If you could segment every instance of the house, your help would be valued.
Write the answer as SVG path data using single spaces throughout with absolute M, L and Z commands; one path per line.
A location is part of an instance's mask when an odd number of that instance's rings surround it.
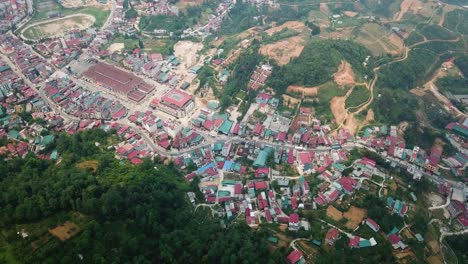
M 289 229 L 292 230 L 298 230 L 300 226 L 299 218 L 298 214 L 294 213 L 289 216 Z
M 380 230 L 380 226 L 373 220 L 371 218 L 367 218 L 365 221 L 366 223 L 373 231 L 378 232 Z
M 270 168 L 264 167 L 260 168 L 258 168 L 255 172 L 255 177 L 257 178 L 264 177 L 268 177 L 270 174 Z
M 359 236 L 355 236 L 349 239 L 349 244 L 347 245 L 351 248 L 359 248 L 360 237 Z
M 305 263 L 305 261 L 302 252 L 298 250 L 294 250 L 294 251 L 290 253 L 287 257 L 287 263 L 290 264 L 299 264 Z
M 334 244 L 340 237 L 339 231 L 335 228 L 332 228 L 327 231 L 325 239 L 326 241 L 329 245 L 334 245 Z
M 263 181 L 259 182 L 255 182 L 254 184 L 255 188 L 255 190 L 266 190 L 267 188 L 267 182 Z
M 391 244 L 394 249 L 404 249 L 408 246 L 402 242 L 400 236 L 396 234 L 391 234 L 391 235 L 387 237 L 387 238 Z

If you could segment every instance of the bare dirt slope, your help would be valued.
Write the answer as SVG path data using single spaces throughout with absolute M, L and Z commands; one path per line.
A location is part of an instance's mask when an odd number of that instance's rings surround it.
M 295 93 L 299 93 L 303 96 L 301 97 L 312 96 L 317 96 L 319 87 L 312 87 L 298 86 L 292 86 L 294 85 L 288 86 L 287 91 L 288 92 Z
M 302 52 L 305 46 L 305 42 L 301 36 L 295 36 L 293 37 L 287 38 L 274 43 L 269 44 L 261 46 L 259 53 L 272 59 L 276 61 L 280 65 L 284 65 L 290 62 L 291 59 L 299 56 Z
M 350 64 L 347 62 L 343 60 L 339 66 L 338 70 L 334 75 L 334 80 L 338 85 L 343 86 L 356 83 L 355 82 L 355 75 Z

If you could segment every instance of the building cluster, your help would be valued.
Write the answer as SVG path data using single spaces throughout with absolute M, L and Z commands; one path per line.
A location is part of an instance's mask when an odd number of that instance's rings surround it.
M 408 211 L 408 205 L 404 202 L 398 199 L 393 199 L 395 198 L 388 196 L 390 197 L 387 197 L 386 205 L 389 210 L 390 213 L 392 214 L 396 214 L 402 217 L 404 217 Z
M 40 43 L 34 45 L 34 49 L 43 56 L 50 58 L 49 62 L 56 67 L 61 68 L 67 64 L 81 53 L 82 49 L 86 47 L 92 41 L 96 34 L 95 29 L 89 29 L 85 31 L 73 30 L 68 32 L 62 37 L 48 40 L 44 40 Z
M 151 147 L 147 145 L 144 139 L 132 128 L 126 125 L 116 123 L 112 123 L 104 128 L 106 130 L 113 129 L 118 132 L 116 133 L 124 140 L 116 145 L 116 149 L 117 153 L 120 157 L 128 159 L 131 163 L 135 164 L 139 164 L 143 162 L 142 158 L 149 157 L 153 157 L 154 153 Z
M 131 100 L 138 102 L 144 99 L 146 95 L 154 90 L 153 86 L 147 83 L 141 78 L 130 72 L 125 71 L 106 63 L 99 62 L 89 67 L 83 74 L 82 77 L 86 80 L 111 91 L 124 96 Z
M 265 64 L 263 65 L 257 66 L 253 73 L 252 74 L 249 82 L 247 87 L 250 89 L 256 90 L 264 86 L 266 82 L 266 81 L 271 74 L 273 69 L 271 65 Z
M 148 1 L 143 3 L 141 10 L 140 11 L 137 7 L 136 9 L 146 15 L 157 15 L 174 16 L 178 16 L 179 14 L 179 10 L 177 6 L 172 5 L 170 1 L 166 0 L 161 0 L 159 1 Z
M 447 137 L 452 144 L 452 145 L 456 147 L 459 152 L 465 155 L 468 155 L 468 118 L 464 118 L 463 122 L 454 122 L 450 123 L 446 126 L 446 130 L 448 131 Z
M 26 16 L 27 12 L 27 7 L 26 0 L 0 0 L 0 33 L 4 34 L 12 28 L 12 26 L 17 24 Z
M 125 67 L 135 72 L 138 72 L 162 84 L 166 84 L 171 87 L 175 87 L 179 86 L 180 82 L 182 81 L 180 76 L 175 72 L 176 67 L 180 65 L 179 60 L 173 55 L 168 56 L 164 56 L 160 53 L 156 53 L 150 54 L 142 53 L 140 49 L 135 49 L 132 54 L 127 55 L 127 56 L 122 62 Z M 192 72 L 189 72 L 186 82 L 191 83 L 196 77 L 196 73 Z
M 358 138 L 357 142 L 361 144 L 367 148 L 377 152 L 384 156 L 390 162 L 392 167 L 399 166 L 405 168 L 412 175 L 414 179 L 420 179 L 424 173 L 433 174 L 438 174 L 439 164 L 441 160 L 442 148 L 439 146 L 434 146 L 428 153 L 423 149 L 418 146 L 414 146 L 413 149 L 407 149 L 404 140 L 398 137 L 396 126 L 391 126 L 389 130 L 386 124 L 380 127 L 366 128 L 364 131 L 362 136 Z
M 70 115 L 84 119 L 98 119 L 109 120 L 113 119 L 116 120 L 124 118 L 128 114 L 128 109 L 118 102 L 101 96 L 99 92 L 92 92 L 83 88 L 76 84 L 65 76 L 65 77 L 55 79 L 47 82 L 44 88 L 44 91 L 47 97 L 65 112 Z
M 317 177 L 324 181 L 319 187 L 319 192 L 314 201 L 320 206 L 324 206 L 336 200 L 343 195 L 350 195 L 356 190 L 367 187 L 363 183 L 363 179 L 371 179 L 373 175 L 378 175 L 382 176 L 383 173 L 376 168 L 376 162 L 366 157 L 356 161 L 352 166 L 353 169 L 350 175 L 346 177 L 341 174 L 346 168 L 343 164 L 336 161 L 332 162 L 330 170 L 327 169 L 328 166 L 324 167 L 325 170 Z
M 457 220 L 455 222 L 459 224 L 462 228 L 468 228 L 468 210 L 466 206 L 461 202 L 456 200 L 452 200 L 447 207 L 447 209 L 450 214 L 451 219 Z
M 52 66 L 43 58 L 38 55 L 28 46 L 15 36 L 11 34 L 0 34 L 0 43 L 2 51 L 10 57 L 10 58 L 26 77 L 33 83 L 38 83 L 44 80 L 52 74 L 53 70 Z
M 217 7 L 214 14 L 211 15 L 208 21 L 205 25 L 199 25 L 193 29 L 189 28 L 183 31 L 181 38 L 194 37 L 204 37 L 209 35 L 213 32 L 218 32 L 221 27 L 224 20 L 229 14 L 229 11 L 233 8 L 233 3 L 229 0 L 220 3 Z
M 203 136 L 191 128 L 187 127 L 181 128 L 170 121 L 165 121 L 155 116 L 152 111 L 142 112 L 137 111 L 127 118 L 132 122 L 136 124 L 149 133 L 150 137 L 161 147 L 165 149 L 179 149 L 179 150 L 198 145 L 205 140 Z
M 87 54 L 94 58 L 99 58 L 100 56 L 104 56 L 109 55 L 109 50 L 102 48 L 110 42 L 114 34 L 118 33 L 131 35 L 135 33 L 136 29 L 125 20 L 125 13 L 126 11 L 123 7 L 124 0 L 116 0 L 116 7 L 113 12 L 111 12 L 112 17 L 108 18 L 108 21 L 111 21 L 111 23 L 105 25 L 97 32 L 95 37 L 88 46 Z

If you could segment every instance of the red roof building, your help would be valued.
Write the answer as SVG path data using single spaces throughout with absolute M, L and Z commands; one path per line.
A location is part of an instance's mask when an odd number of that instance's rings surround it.
M 177 89 L 173 89 L 167 93 L 161 98 L 161 102 L 166 104 L 180 108 L 181 108 L 186 104 L 192 99 L 192 96 L 189 94 Z
M 339 231 L 335 228 L 332 228 L 327 231 L 325 239 L 326 241 L 329 245 L 333 245 L 339 237 Z
M 359 236 L 354 236 L 354 237 L 349 239 L 349 244 L 348 244 L 350 248 L 359 248 L 359 244 L 360 238 Z
M 380 230 L 380 226 L 373 220 L 371 218 L 367 218 L 366 220 L 366 224 L 373 230 L 376 232 L 378 232 Z
M 259 182 L 255 182 L 254 185 L 256 190 L 263 190 L 267 189 L 267 182 L 263 181 Z
M 287 263 L 290 264 L 295 264 L 303 260 L 303 256 L 302 252 L 298 250 L 294 250 L 294 251 L 290 253 L 287 257 Z

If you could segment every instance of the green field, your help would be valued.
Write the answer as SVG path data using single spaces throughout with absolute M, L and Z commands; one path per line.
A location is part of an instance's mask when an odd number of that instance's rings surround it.
M 370 96 L 370 92 L 366 87 L 362 86 L 357 86 L 355 87 L 354 87 L 352 92 L 346 100 L 345 103 L 345 107 L 348 108 L 352 107 L 355 108 L 360 105 L 366 102 Z M 356 110 L 358 109 L 353 109 Z
M 455 10 L 446 14 L 446 17 L 443 26 L 453 31 L 458 32 L 464 34 L 468 34 L 468 11 L 464 10 Z
M 401 47 L 391 41 L 390 39 L 392 32 L 380 25 L 375 23 L 368 23 L 358 28 L 354 31 L 359 31 L 355 33 L 355 40 L 369 49 L 374 56 L 379 56 L 384 55 L 388 53 L 395 54 L 401 52 Z
M 417 32 L 417 31 L 413 31 L 407 39 L 405 39 L 405 44 L 409 46 L 420 42 L 424 41 L 424 36 Z
M 445 40 L 449 40 L 456 39 L 457 35 L 454 33 L 440 26 L 436 25 L 418 25 L 417 28 L 421 34 L 425 36 L 427 39 L 432 40 L 436 39 Z
M 176 42 L 174 40 L 166 39 L 152 39 L 147 38 L 143 39 L 144 50 L 147 52 L 152 53 L 160 53 L 164 55 L 169 55 L 173 53 L 173 48 Z

